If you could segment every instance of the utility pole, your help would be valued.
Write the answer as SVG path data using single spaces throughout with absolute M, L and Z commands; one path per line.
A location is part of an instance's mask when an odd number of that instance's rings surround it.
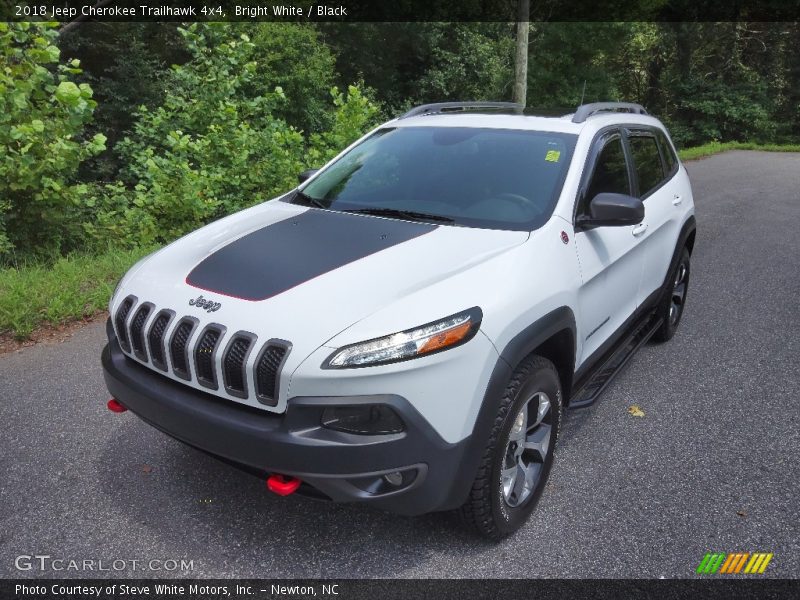
M 514 69 L 515 73 L 514 77 L 513 102 L 526 105 L 527 83 L 528 43 L 529 30 L 530 8 L 530 0 L 517 0 L 516 46 Z

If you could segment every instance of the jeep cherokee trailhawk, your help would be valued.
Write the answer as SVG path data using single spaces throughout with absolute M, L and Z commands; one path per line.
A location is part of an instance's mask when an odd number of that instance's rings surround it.
M 663 125 L 636 104 L 600 103 L 580 106 L 574 114 L 556 118 L 526 115 L 518 105 L 503 103 L 445 103 L 418 107 L 364 136 L 320 170 L 301 173 L 299 188 L 199 229 L 140 261 L 123 277 L 111 301 L 108 337 L 102 360 L 112 411 L 130 410 L 166 434 L 263 476 L 269 489 L 284 496 L 296 492 L 340 502 L 359 501 L 406 515 L 456 508 L 483 534 L 497 539 L 517 529 L 534 508 L 548 478 L 564 409 L 590 405 L 636 349 L 651 337 L 666 341 L 675 333 L 685 305 L 695 233 L 694 205 L 689 180 Z

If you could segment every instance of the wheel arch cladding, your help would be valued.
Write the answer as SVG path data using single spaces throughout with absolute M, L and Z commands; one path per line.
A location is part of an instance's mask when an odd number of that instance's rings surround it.
M 669 286 L 670 278 L 676 267 L 684 248 L 687 248 L 690 255 L 692 254 L 695 242 L 696 234 L 696 219 L 692 214 L 683 225 L 679 234 L 672 258 L 671 260 L 662 285 L 662 294 L 668 293 L 667 287 Z
M 562 329 L 535 348 L 530 354 L 538 355 L 551 361 L 557 370 L 562 390 L 564 406 L 568 405 L 570 397 L 574 372 L 574 360 L 575 354 L 574 335 L 569 329 Z
M 576 330 L 574 314 L 569 307 L 561 307 L 548 313 L 521 331 L 503 348 L 492 372 L 462 461 L 460 474 L 449 495 L 449 502 L 442 508 L 458 508 L 466 500 L 476 473 L 504 392 L 517 366 L 532 353 L 545 353 L 545 357 L 555 364 L 558 371 L 565 405 L 571 388 L 574 367 Z
M 690 215 L 682 226 L 678 238 L 678 242 L 676 245 L 676 254 L 680 255 L 680 252 L 684 246 L 688 248 L 690 255 L 692 252 L 694 247 L 696 234 L 696 219 L 694 215 Z
M 501 353 L 501 358 L 511 367 L 512 371 L 528 356 L 532 354 L 537 354 L 552 361 L 558 371 L 566 405 L 571 387 L 574 373 L 576 340 L 576 324 L 573 311 L 569 307 L 563 306 L 548 313 L 518 333 L 505 347 Z
M 696 228 L 693 228 L 686 238 L 685 244 L 688 250 L 690 255 L 692 254 L 694 246 L 696 234 Z

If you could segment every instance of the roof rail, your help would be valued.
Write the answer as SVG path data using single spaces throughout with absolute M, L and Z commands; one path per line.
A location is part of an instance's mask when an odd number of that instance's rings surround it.
M 634 103 L 618 102 L 598 102 L 579 106 L 573 116 L 572 122 L 577 123 L 582 123 L 589 117 L 600 112 L 626 112 L 635 114 L 648 115 L 648 113 L 642 105 Z
M 398 118 L 403 119 L 415 116 L 460 112 L 485 110 L 500 111 L 508 111 L 517 114 L 523 114 L 524 106 L 521 104 L 509 102 L 494 102 L 472 101 L 467 101 L 463 102 L 447 102 L 426 104 L 415 107 Z

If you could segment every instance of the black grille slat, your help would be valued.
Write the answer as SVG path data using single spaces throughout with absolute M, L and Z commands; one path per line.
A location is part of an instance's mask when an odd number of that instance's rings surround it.
M 289 349 L 288 344 L 269 342 L 262 352 L 256 365 L 255 374 L 255 381 L 258 400 L 263 403 L 273 406 L 277 404 L 279 377 L 280 371 Z
M 164 335 L 173 315 L 170 311 L 161 311 L 156 317 L 150 328 L 148 335 L 148 339 L 150 350 L 150 355 L 152 363 L 159 368 L 166 371 L 167 369 L 164 345 Z
M 220 328 L 209 326 L 203 331 L 195 348 L 194 354 L 195 358 L 196 374 L 199 384 L 215 389 L 217 388 L 216 373 L 214 362 L 215 351 L 222 333 Z
M 253 343 L 253 337 L 237 334 L 231 341 L 223 358 L 223 375 L 225 387 L 229 394 L 244 398 L 247 398 L 247 379 L 245 370 L 247 358 Z
M 127 297 L 122 303 L 116 314 L 115 321 L 117 337 L 121 347 L 124 351 L 129 352 L 131 351 L 128 334 L 126 327 L 126 321 L 131 309 L 134 304 L 134 297 Z
M 196 381 L 199 385 L 212 390 L 223 390 L 228 398 L 255 399 L 262 405 L 277 407 L 282 374 L 292 344 L 282 339 L 270 339 L 262 344 L 257 344 L 258 336 L 248 331 L 236 331 L 227 336 L 225 326 L 215 322 L 200 328 L 197 317 L 176 315 L 175 311 L 157 307 L 151 302 L 140 302 L 136 296 L 130 295 L 122 300 L 113 316 L 118 341 L 123 350 L 155 368 L 189 382 Z M 257 354 L 255 361 L 250 356 Z
M 187 348 L 189 340 L 196 324 L 197 323 L 189 319 L 184 319 L 177 326 L 172 336 L 170 343 L 170 355 L 173 371 L 175 375 L 186 380 L 190 379 Z
M 152 305 L 148 303 L 144 303 L 135 313 L 130 326 L 130 342 L 134 353 L 140 360 L 147 361 L 147 355 L 145 349 L 145 345 L 144 326 L 149 316 L 152 309 Z

